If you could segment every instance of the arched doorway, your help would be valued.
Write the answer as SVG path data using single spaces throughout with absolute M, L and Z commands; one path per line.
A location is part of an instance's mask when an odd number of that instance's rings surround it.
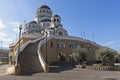
M 59 53 L 58 55 L 58 59 L 60 62 L 64 62 L 66 58 L 65 59 L 65 54 L 63 53 Z

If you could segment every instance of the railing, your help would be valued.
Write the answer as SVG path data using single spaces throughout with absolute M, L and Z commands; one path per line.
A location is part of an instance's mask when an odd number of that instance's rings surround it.
M 42 54 L 40 52 L 40 48 L 42 44 L 42 41 L 40 41 L 38 47 L 38 57 L 42 67 L 45 73 L 46 69 L 46 63 L 44 59 L 43 58 Z M 44 38 L 43 37 L 43 39 L 44 39 Z
M 32 41 L 33 40 L 30 40 L 24 43 L 20 48 L 20 52 L 22 52 L 28 44 L 37 42 L 38 41 L 44 37 L 40 38 L 39 38 Z M 17 52 L 16 57 L 16 64 L 14 65 L 17 65 L 18 61 L 18 56 L 19 54 L 17 49 L 16 54 Z

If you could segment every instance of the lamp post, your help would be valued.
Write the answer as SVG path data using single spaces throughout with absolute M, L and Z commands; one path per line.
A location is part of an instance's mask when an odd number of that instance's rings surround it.
M 16 53 L 16 58 L 15 71 L 15 75 L 17 75 L 21 74 L 21 70 L 18 62 L 18 56 L 20 52 L 20 39 L 21 35 L 22 25 L 20 23 L 19 28 L 19 35 L 18 48 L 18 53 Z
M 18 49 L 17 60 L 17 64 L 16 64 L 18 67 L 18 56 L 20 52 L 20 39 L 21 35 L 22 25 L 20 23 L 19 30 L 19 36 Z
M 46 30 L 46 58 L 45 56 L 46 60 L 46 65 L 47 63 L 47 38 L 48 34 Z

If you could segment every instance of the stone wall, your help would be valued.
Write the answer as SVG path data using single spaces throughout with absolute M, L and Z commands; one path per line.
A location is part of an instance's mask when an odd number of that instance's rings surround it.
M 72 54 L 73 49 L 76 49 L 74 48 L 70 48 L 69 42 L 70 43 L 72 42 L 75 43 L 73 42 L 78 43 L 78 45 L 82 47 L 87 49 L 88 50 L 87 59 L 89 62 L 95 62 L 96 58 L 95 59 L 96 53 L 95 55 L 95 50 L 99 48 L 98 47 L 93 45 L 92 44 L 80 41 L 74 40 L 59 39 L 52 39 L 48 41 L 47 44 L 47 57 L 49 62 L 57 62 L 58 60 L 58 54 L 61 53 L 65 54 L 65 60 L 68 61 L 69 60 L 69 56 Z M 46 43 L 42 45 L 41 50 L 42 53 L 45 59 L 46 51 Z M 62 42 L 63 44 L 64 45 L 60 48 L 58 48 L 58 42 Z M 88 48 L 89 45 L 89 50 Z

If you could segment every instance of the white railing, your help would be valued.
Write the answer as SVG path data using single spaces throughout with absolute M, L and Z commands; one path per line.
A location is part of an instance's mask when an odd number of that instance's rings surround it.
M 45 60 L 44 60 L 42 55 L 40 51 L 40 48 L 42 44 L 42 39 L 39 43 L 38 48 L 38 57 L 42 67 L 45 72 L 46 70 L 46 64 Z

